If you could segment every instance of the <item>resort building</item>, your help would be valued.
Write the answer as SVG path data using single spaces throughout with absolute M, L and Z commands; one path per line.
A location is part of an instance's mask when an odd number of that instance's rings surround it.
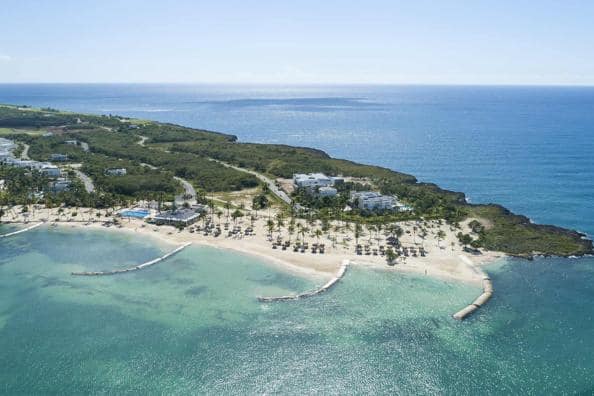
M 328 187 L 334 185 L 333 180 L 329 177 L 322 173 L 312 173 L 308 174 L 293 174 L 293 181 L 294 185 L 298 188 Z
M 49 177 L 60 177 L 61 173 L 60 169 L 56 166 L 49 164 L 43 164 L 40 169 L 39 169 L 42 174 Z
M 68 145 L 74 145 L 74 146 L 78 145 L 78 141 L 76 140 L 66 140 L 64 143 Z
M 56 161 L 61 162 L 68 161 L 68 155 L 55 153 L 53 154 L 51 154 L 50 159 L 52 161 Z
M 396 206 L 397 201 L 395 197 L 391 196 L 381 195 L 379 192 L 363 191 L 358 192 L 353 190 L 350 194 L 350 199 L 353 204 L 357 207 L 362 210 L 393 210 Z
M 336 189 L 332 187 L 319 187 L 317 194 L 320 197 L 333 197 L 337 195 L 337 189 Z
M 173 226 L 181 225 L 186 226 L 194 223 L 200 218 L 200 213 L 197 212 L 191 209 L 176 209 L 178 210 L 162 212 L 153 217 L 152 222 L 159 225 L 175 225 Z
M 124 168 L 111 168 L 105 170 L 105 175 L 112 176 L 123 176 L 127 174 L 127 170 Z
M 57 193 L 67 191 L 69 191 L 72 183 L 69 179 L 63 178 L 61 178 L 56 180 L 49 183 L 49 190 L 53 193 Z

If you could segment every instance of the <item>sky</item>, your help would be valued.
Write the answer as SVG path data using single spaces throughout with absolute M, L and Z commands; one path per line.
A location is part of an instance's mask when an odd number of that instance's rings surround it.
M 10 83 L 23 82 L 233 83 L 250 84 L 479 84 L 594 85 L 594 1 L 501 0 L 487 1 L 416 1 L 250 0 L 236 1 L 70 0 L 2 1 L 0 8 L 0 82 Z

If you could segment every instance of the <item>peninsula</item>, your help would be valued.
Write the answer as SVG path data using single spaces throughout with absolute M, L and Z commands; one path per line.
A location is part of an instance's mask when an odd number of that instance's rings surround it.
M 434 184 L 418 182 L 414 176 L 387 169 L 334 158 L 319 150 L 311 148 L 239 142 L 236 136 L 165 123 L 108 115 L 91 115 L 2 104 L 0 111 L 0 222 L 66 223 L 75 226 L 115 227 L 154 235 L 177 244 L 202 243 L 258 255 L 296 270 L 326 277 L 338 273 L 343 262 L 407 271 L 482 284 L 488 277 L 477 266 L 504 255 L 532 258 L 536 255 L 578 256 L 593 253 L 592 241 L 579 232 L 549 225 L 537 225 L 497 204 L 469 204 L 463 193 L 444 190 Z

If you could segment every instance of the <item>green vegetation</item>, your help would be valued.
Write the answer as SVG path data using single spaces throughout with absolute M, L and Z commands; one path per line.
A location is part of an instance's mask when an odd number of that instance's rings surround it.
M 480 219 L 470 224 L 474 236 L 460 236 L 462 243 L 522 256 L 542 254 L 572 255 L 592 252 L 592 243 L 577 232 L 556 227 L 531 224 L 526 217 L 515 215 L 498 205 L 474 205 L 466 203 L 464 194 L 444 190 L 433 184 L 419 182 L 412 176 L 380 167 L 358 164 L 351 161 L 335 159 L 316 149 L 278 145 L 239 143 L 235 136 L 151 121 L 132 120 L 116 116 L 100 116 L 77 114 L 48 109 L 43 110 L 10 106 L 0 106 L 0 128 L 15 128 L 30 132 L 6 134 L 9 138 L 30 145 L 29 154 L 33 159 L 46 160 L 53 153 L 68 154 L 70 161 L 82 164 L 82 170 L 94 180 L 98 191 L 90 195 L 77 190 L 68 195 L 86 205 L 102 206 L 114 202 L 165 195 L 167 200 L 183 190 L 172 176 L 184 178 L 204 192 L 226 192 L 256 187 L 261 183 L 254 175 L 227 167 L 215 160 L 243 168 L 257 171 L 273 178 L 289 178 L 295 173 L 322 172 L 332 176 L 344 175 L 358 178 L 385 194 L 396 195 L 405 203 L 414 209 L 410 212 L 364 213 L 357 211 L 343 212 L 348 190 L 365 188 L 364 184 L 346 183 L 339 198 L 314 198 L 300 191 L 295 192 L 296 200 L 312 209 L 307 216 L 325 220 L 338 218 L 358 224 L 376 226 L 400 220 L 419 219 L 442 219 L 453 225 L 469 218 Z M 11 186 L 4 199 L 14 202 L 28 198 L 26 192 Z M 254 198 L 255 207 L 263 208 L 269 205 L 274 196 L 264 191 Z M 104 176 L 105 168 L 127 168 L 127 176 Z M 87 143 L 91 149 L 86 153 L 80 146 L 69 145 L 64 142 L 73 139 Z M 43 190 L 43 183 L 29 187 Z M 19 177 L 20 183 L 28 183 Z

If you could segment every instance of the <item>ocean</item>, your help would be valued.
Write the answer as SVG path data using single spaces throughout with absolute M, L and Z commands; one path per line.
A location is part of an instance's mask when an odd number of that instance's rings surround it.
M 474 287 L 414 276 L 359 269 L 351 270 L 338 287 L 318 298 L 286 304 L 258 304 L 253 296 L 266 291 L 299 291 L 313 286 L 312 281 L 287 274 L 247 256 L 194 246 L 167 263 L 125 278 L 73 279 L 67 274 L 75 268 L 97 269 L 97 264 L 138 262 L 157 255 L 168 247 L 107 232 L 77 233 L 61 230 L 39 229 L 0 241 L 0 393 L 43 393 L 228 394 L 232 393 L 345 394 L 375 393 L 390 394 L 594 394 L 594 259 L 539 258 L 531 262 L 509 258 L 486 268 L 495 283 L 495 298 L 468 321 L 456 322 L 449 315 L 477 295 Z M 571 227 L 594 236 L 594 88 L 562 87 L 335 86 L 82 85 L 0 85 L 0 102 L 151 119 L 235 134 L 242 141 L 289 144 L 319 148 L 333 156 L 391 168 L 466 194 L 471 202 L 497 202 L 538 222 Z

